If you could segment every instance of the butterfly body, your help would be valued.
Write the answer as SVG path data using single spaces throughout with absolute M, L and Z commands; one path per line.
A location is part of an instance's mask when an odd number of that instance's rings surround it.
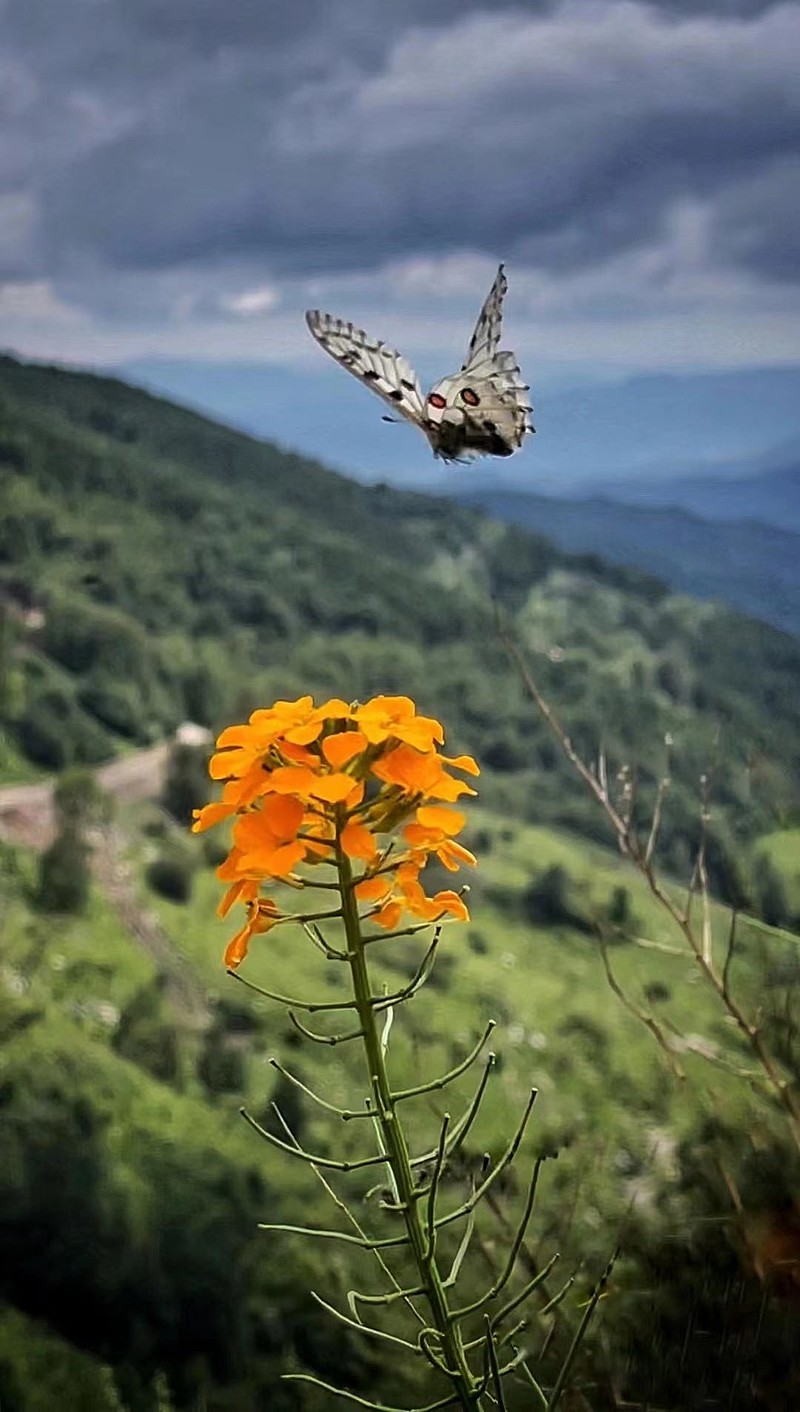
M 502 264 L 478 319 L 461 371 L 442 379 L 424 396 L 417 376 L 405 358 L 381 342 L 371 339 L 364 331 L 321 311 L 308 311 L 306 318 L 310 331 L 326 352 L 424 433 L 436 457 L 449 462 L 482 455 L 508 456 L 521 447 L 526 435 L 534 431 L 529 420 L 528 386 L 522 382 L 514 353 L 498 350 L 502 317 L 502 303 L 507 286 Z

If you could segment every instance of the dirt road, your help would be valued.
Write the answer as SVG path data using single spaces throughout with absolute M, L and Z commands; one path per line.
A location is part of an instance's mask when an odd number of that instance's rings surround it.
M 162 929 L 157 914 L 142 903 L 136 879 L 126 859 L 126 837 L 115 825 L 93 826 L 89 832 L 95 881 L 109 899 L 126 931 L 151 955 L 159 972 L 165 977 L 165 991 L 173 1009 L 187 1027 L 205 1029 L 210 1019 L 208 996 L 200 981 L 178 952 L 170 936 Z M 0 839 L 42 851 L 55 835 L 52 780 L 28 785 L 16 785 L 0 789 Z M 95 772 L 100 787 L 117 800 L 155 799 L 160 794 L 171 742 L 163 742 L 107 764 Z
M 15 785 L 0 789 L 0 839 L 41 850 L 50 842 L 55 829 L 52 780 L 25 785 Z M 114 797 L 123 800 L 131 800 L 155 797 L 160 793 L 170 745 L 164 742 L 110 762 L 96 770 L 96 778 L 101 788 Z

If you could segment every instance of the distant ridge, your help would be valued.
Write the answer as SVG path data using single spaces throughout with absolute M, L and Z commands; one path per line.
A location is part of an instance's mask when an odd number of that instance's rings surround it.
M 673 588 L 702 598 L 719 600 L 800 637 L 800 533 L 752 519 L 736 518 L 714 522 L 676 505 L 622 504 L 608 494 L 560 499 L 512 491 L 481 489 L 460 494 L 459 502 L 482 508 L 505 522 L 549 535 L 561 549 L 572 553 L 589 552 L 618 563 L 647 569 L 667 581 Z M 709 482 L 706 501 L 699 486 L 697 498 L 704 504 L 713 500 L 713 482 Z M 786 478 L 794 476 L 800 493 L 800 470 L 783 473 Z M 733 495 L 733 487 L 725 486 L 719 493 Z

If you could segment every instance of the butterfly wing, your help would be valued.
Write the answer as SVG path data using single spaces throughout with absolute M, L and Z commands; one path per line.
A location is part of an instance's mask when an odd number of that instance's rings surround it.
M 507 288 L 507 281 L 502 263 L 498 269 L 495 280 L 483 306 L 470 341 L 466 357 L 462 367 L 463 372 L 492 357 L 498 348 L 502 323 L 502 307 Z
M 425 404 L 418 377 L 407 360 L 396 351 L 373 339 L 363 330 L 321 311 L 311 310 L 306 313 L 306 321 L 310 332 L 324 350 L 340 364 L 376 393 L 396 411 L 425 431 Z

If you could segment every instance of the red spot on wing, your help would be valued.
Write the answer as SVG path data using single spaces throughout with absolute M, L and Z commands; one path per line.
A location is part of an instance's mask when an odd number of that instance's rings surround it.
M 438 409 L 442 409 L 446 407 L 446 399 L 440 394 L 435 392 L 430 394 L 428 400 L 430 405 Z

